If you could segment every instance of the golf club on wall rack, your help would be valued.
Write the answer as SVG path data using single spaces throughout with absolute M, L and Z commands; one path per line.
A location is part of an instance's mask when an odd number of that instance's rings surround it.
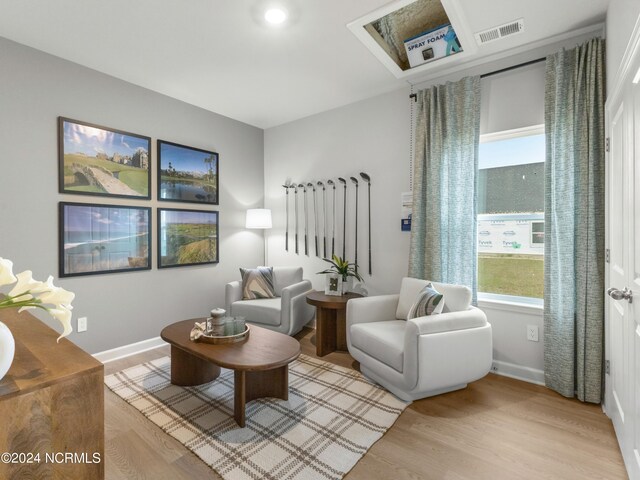
M 358 254 L 357 256 L 358 250 L 358 188 L 359 186 L 357 178 L 353 177 L 350 177 L 351 181 L 355 184 L 355 235 L 354 250 L 355 250 L 354 254 L 355 258 L 354 260 L 355 266 L 355 271 L 357 275 L 358 271 Z
M 294 205 L 295 225 L 295 253 L 299 255 L 299 239 L 298 234 L 299 230 L 298 221 L 298 187 L 294 182 L 290 188 L 294 188 L 294 195 L 295 201 Z
M 307 197 L 307 193 L 306 184 L 301 183 L 297 186 L 303 190 L 304 204 L 304 239 L 305 255 L 309 256 L 308 239 L 308 216 Z
M 372 261 L 371 238 L 371 180 L 369 175 L 364 172 L 360 172 L 360 175 L 363 180 L 367 182 L 368 188 L 368 267 L 369 267 L 368 271 L 369 275 L 372 275 Z
M 300 255 L 300 232 L 299 215 L 304 214 L 304 254 L 309 256 L 310 231 L 309 224 L 311 220 L 309 216 L 309 205 L 310 201 L 307 196 L 308 192 L 313 194 L 313 220 L 315 253 L 317 257 L 328 258 L 329 254 L 328 244 L 329 240 L 328 213 L 331 212 L 331 245 L 330 249 L 331 257 L 336 254 L 336 226 L 338 222 L 336 188 L 340 183 L 343 187 L 342 244 L 342 258 L 346 260 L 347 220 L 347 179 L 342 177 L 337 177 L 337 182 L 332 179 L 296 183 L 288 180 L 282 185 L 285 190 L 285 250 L 289 252 L 289 190 L 294 189 L 294 229 L 295 253 Z M 367 185 L 368 272 L 372 275 L 371 201 L 371 178 L 366 172 L 360 172 L 359 176 Z M 358 245 L 359 186 L 360 182 L 356 176 L 349 176 L 350 180 L 355 187 L 354 224 L 354 259 L 355 269 L 358 274 Z M 318 189 L 322 187 L 322 218 L 321 220 L 318 206 Z M 330 185 L 332 190 L 331 207 L 327 208 L 327 198 L 326 191 Z M 298 192 L 302 188 L 303 204 L 299 209 L 298 198 Z M 322 236 L 322 245 L 319 243 Z
M 286 217 L 285 224 L 285 250 L 288 251 L 289 249 L 289 241 L 288 243 L 289 237 L 289 191 L 290 185 L 286 182 L 282 185 L 285 189 L 286 196 L 285 197 L 285 212 Z
M 342 184 L 344 188 L 343 207 L 343 240 L 342 246 L 343 248 L 342 255 L 343 261 L 346 257 L 346 217 L 347 195 L 347 183 L 345 179 L 341 177 L 338 177 L 338 181 Z
M 327 258 L 327 233 L 326 210 L 326 189 L 324 183 L 318 180 L 317 185 L 322 187 L 322 193 L 323 215 L 323 233 L 322 237 L 323 241 L 323 258 Z M 316 229 L 317 227 L 317 216 L 316 218 Z
M 336 186 L 335 182 L 331 179 L 327 180 L 327 184 L 332 186 L 333 193 L 332 208 L 332 228 L 331 251 L 332 258 L 335 254 L 335 238 L 336 216 Z M 324 258 L 327 258 L 326 253 Z
M 306 186 L 311 188 L 313 193 L 314 215 L 314 236 L 315 234 L 314 241 L 316 254 L 319 258 L 320 255 L 318 247 L 318 227 L 317 204 L 317 196 L 315 184 L 309 181 Z

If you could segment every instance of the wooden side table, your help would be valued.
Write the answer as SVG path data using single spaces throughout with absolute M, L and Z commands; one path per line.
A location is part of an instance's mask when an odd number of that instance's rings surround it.
M 320 357 L 324 356 L 336 350 L 347 351 L 346 330 L 346 306 L 349 299 L 362 297 L 361 294 L 350 292 L 340 296 L 331 296 L 319 291 L 314 291 L 306 295 L 307 303 L 316 307 L 316 354 Z

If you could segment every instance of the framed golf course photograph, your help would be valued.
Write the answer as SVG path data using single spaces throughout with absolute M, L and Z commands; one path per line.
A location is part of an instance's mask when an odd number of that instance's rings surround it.
M 58 117 L 59 168 L 59 193 L 94 195 L 125 198 L 150 199 L 151 173 L 150 169 L 151 147 L 151 139 L 148 137 L 62 117 Z
M 59 202 L 59 269 L 60 277 L 67 277 L 81 275 L 99 274 L 151 269 L 151 208 L 128 206 Z
M 218 230 L 219 216 L 218 211 L 204 211 L 181 209 L 158 208 L 158 268 L 219 263 L 219 234 Z
M 218 153 L 161 140 L 157 141 L 158 154 L 158 199 L 168 201 L 218 205 L 218 173 L 219 167 L 218 162 L 219 158 Z

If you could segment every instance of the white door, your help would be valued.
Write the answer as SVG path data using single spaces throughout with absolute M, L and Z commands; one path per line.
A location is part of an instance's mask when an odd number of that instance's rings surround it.
M 632 454 L 631 466 L 629 466 L 630 478 L 640 479 L 640 82 L 631 84 L 634 105 L 633 112 L 633 130 L 634 134 L 633 145 L 633 152 L 630 156 L 634 170 L 632 180 L 632 195 L 630 239 L 631 264 L 633 268 L 630 272 L 630 278 L 629 287 L 635 295 L 635 300 L 630 303 L 629 307 L 633 330 L 631 343 L 633 363 L 631 370 L 633 380 L 633 409 L 631 413 L 634 418 L 634 431 L 630 447 Z M 634 78 L 640 80 L 640 55 L 636 55 L 636 61 L 634 71 L 638 72 Z
M 608 221 L 608 234 L 609 262 L 607 266 L 607 284 L 608 288 L 606 330 L 606 357 L 609 361 L 610 372 L 606 377 L 605 406 L 607 413 L 612 419 L 630 479 L 640 480 L 640 221 L 640 85 L 632 82 L 640 65 L 640 50 L 628 70 L 620 89 L 607 102 L 608 134 L 611 143 L 608 158 Z
M 608 286 L 622 290 L 627 281 L 628 244 L 625 240 L 628 232 L 628 209 L 624 209 L 628 183 L 623 180 L 629 176 L 628 150 L 625 145 L 627 121 L 625 105 L 620 102 L 610 116 L 609 135 L 610 149 L 609 158 L 608 197 L 608 229 L 609 245 Z M 627 382 L 629 366 L 628 343 L 625 332 L 629 330 L 629 310 L 627 301 L 615 301 L 610 298 L 606 300 L 608 307 L 608 346 L 609 374 L 606 378 L 607 382 L 607 413 L 612 419 L 621 444 L 625 442 L 624 438 L 629 430 L 627 426 L 629 419 L 628 411 L 630 402 Z

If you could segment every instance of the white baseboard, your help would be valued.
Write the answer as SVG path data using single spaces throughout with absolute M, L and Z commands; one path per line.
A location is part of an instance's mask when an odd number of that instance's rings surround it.
M 92 356 L 102 363 L 107 363 L 150 350 L 166 345 L 167 343 L 159 337 L 155 337 L 146 340 L 108 350 L 94 354 Z
M 491 372 L 500 375 L 531 383 L 544 386 L 545 385 L 544 376 L 544 370 L 535 369 L 501 361 L 494 360 L 491 368 Z
M 159 337 L 155 337 L 149 339 L 97 353 L 92 356 L 102 363 L 107 363 L 163 346 L 167 344 Z M 500 375 L 531 383 L 544 386 L 544 371 L 522 366 L 506 362 L 493 360 L 491 372 Z

